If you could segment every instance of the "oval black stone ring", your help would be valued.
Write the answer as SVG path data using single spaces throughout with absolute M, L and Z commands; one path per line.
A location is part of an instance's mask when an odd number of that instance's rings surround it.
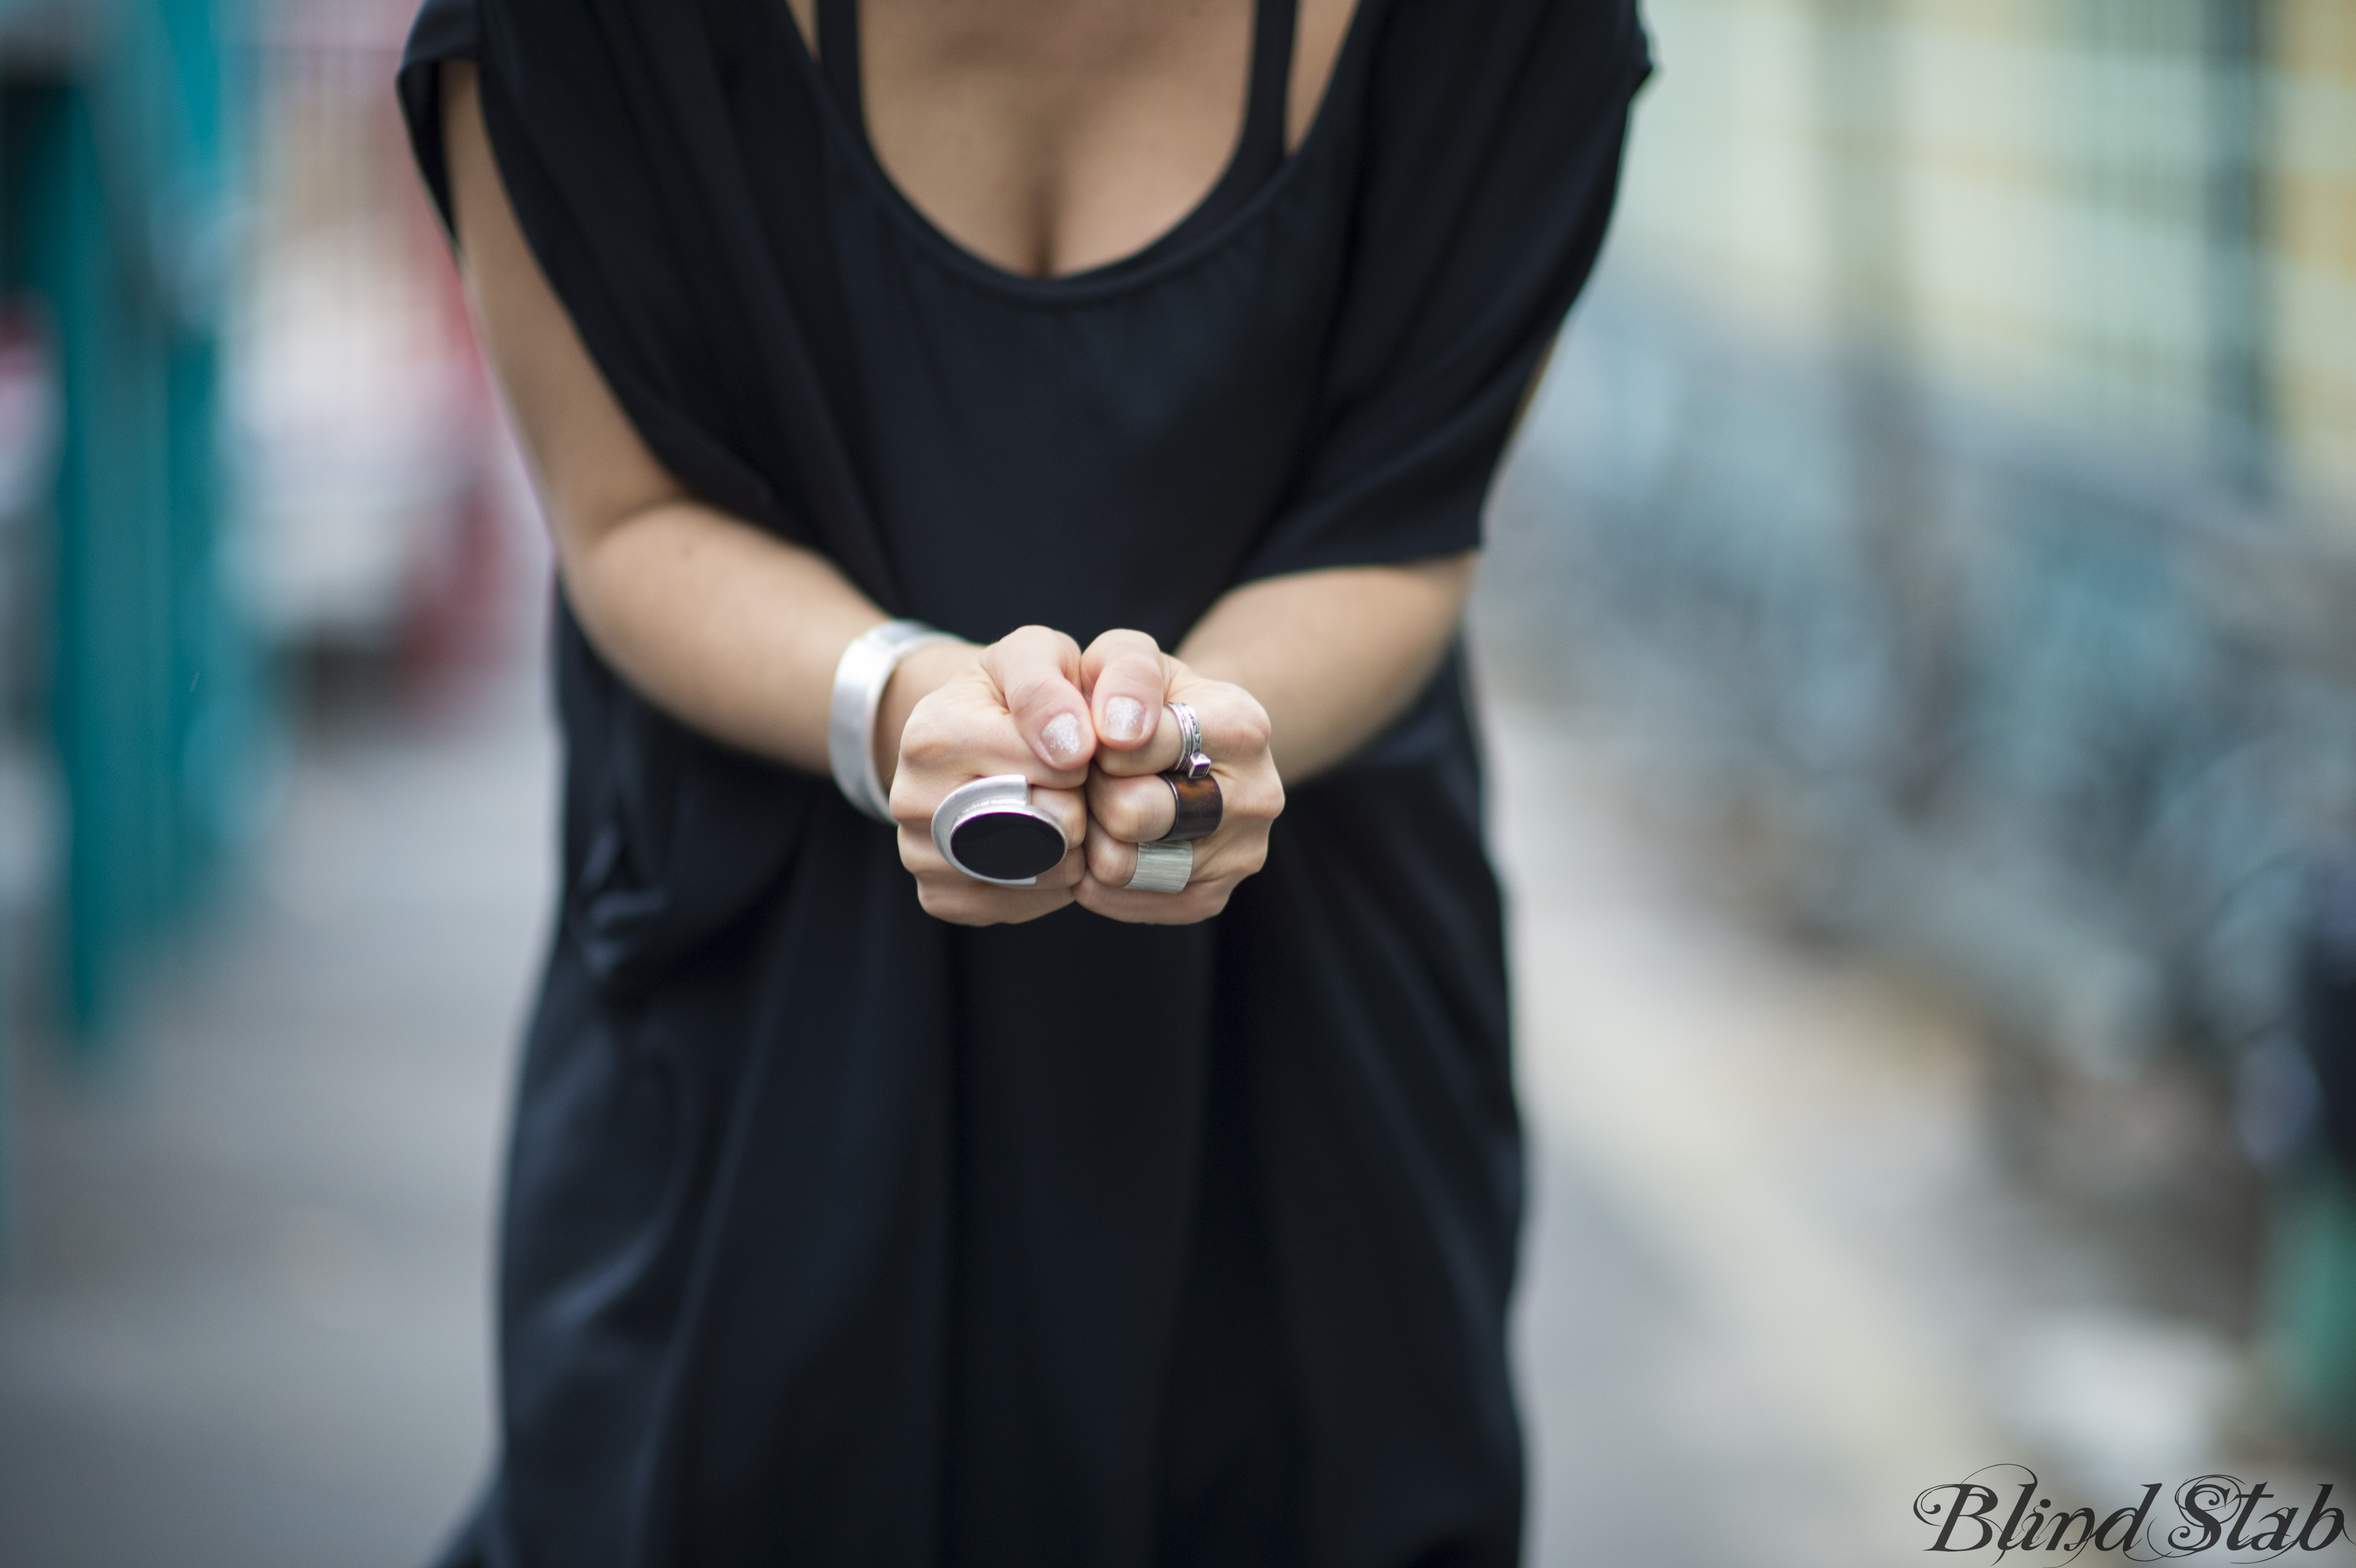
M 1038 877 L 1060 863 L 1070 848 L 1059 825 L 1030 803 L 1030 787 L 1023 774 L 1012 773 L 977 779 L 950 792 L 938 805 L 931 819 L 931 834 L 937 848 L 959 872 L 975 880 L 1003 886 L 1034 886 Z
M 1173 827 L 1163 837 L 1162 842 L 1198 839 L 1217 832 L 1223 819 L 1223 797 L 1216 779 L 1206 772 L 1195 777 L 1174 772 L 1160 775 L 1173 791 L 1175 811 Z

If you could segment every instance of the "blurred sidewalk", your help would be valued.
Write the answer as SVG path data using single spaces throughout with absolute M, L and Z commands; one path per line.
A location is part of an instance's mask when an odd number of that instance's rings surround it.
M 330 1568 L 420 1563 L 476 1486 L 487 1449 L 488 1209 L 512 1044 L 538 953 L 552 850 L 551 737 L 537 675 L 519 670 L 420 734 L 389 723 L 348 725 L 316 738 L 295 767 L 288 805 L 252 880 L 149 999 L 107 1083 L 68 1085 L 43 1072 L 26 1072 L 23 1245 L 15 1277 L 0 1289 L 0 1563 L 10 1568 Z
M 2127 1262 L 2000 1179 L 1983 1144 L 1978 1051 L 1966 1022 L 1867 966 L 1787 945 L 1745 923 L 1696 856 L 1666 843 L 1622 784 L 1608 747 L 1544 705 L 1492 701 L 1496 839 L 1512 885 L 1535 1203 L 1517 1332 L 1533 1435 L 1537 1566 L 1837 1568 L 1901 1562 L 1926 1544 L 1907 1511 L 1916 1491 L 1997 1461 L 2028 1459 L 2094 1504 L 2150 1467 L 2173 1483 L 2217 1462 L 2248 1377 L 2226 1338 L 2161 1311 Z M 487 1226 L 509 1057 L 541 941 L 552 840 L 551 740 L 537 672 L 518 670 L 427 727 L 349 722 L 314 736 L 252 888 L 151 998 L 113 1081 L 89 1087 L 27 1074 L 25 1254 L 0 1300 L 0 1563 L 10 1568 L 403 1568 L 420 1562 L 466 1499 L 487 1451 Z M 2269 1459 L 2259 1472 L 2286 1484 L 2298 1468 Z
M 1730 917 L 1717 891 L 1655 837 L 1601 758 L 1544 708 L 1491 701 L 1493 836 L 1512 899 L 1524 1105 L 1531 1125 L 1534 1206 L 1518 1339 L 1533 1436 L 1534 1564 L 1841 1565 L 1892 1563 L 1925 1545 L 1906 1510 L 1921 1488 L 2017 1455 L 1984 1426 L 1958 1367 L 1913 1305 L 1891 1301 L 1839 1216 L 1863 1207 L 1916 1228 L 1937 1221 L 1957 1189 L 1977 1189 L 1969 1042 L 1960 1022 L 1875 974 L 1782 950 Z M 2016 1273 L 2025 1260 L 1995 1253 L 1981 1238 L 1977 1267 Z

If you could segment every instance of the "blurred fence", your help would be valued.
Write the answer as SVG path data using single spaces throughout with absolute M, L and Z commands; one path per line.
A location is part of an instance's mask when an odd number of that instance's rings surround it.
M 2120 1078 L 2160 1053 L 2190 1054 L 2234 1100 L 2245 1147 L 2261 1164 L 2298 1157 L 2348 1040 L 2303 1024 L 2297 983 L 2356 821 L 2356 12 L 2340 0 L 1653 0 L 1661 75 L 1641 106 L 1619 229 L 1524 456 L 1548 565 L 1522 598 L 1571 645 L 1556 656 L 1588 699 L 1625 717 L 1698 814 L 1744 824 L 1788 903 L 1814 923 L 1896 950 L 1967 987 L 2007 1037 L 2076 1075 Z M 2307 1362 L 2356 1336 L 2348 1216 L 2334 1208 L 2285 1262 Z M 2320 1414 L 2355 1389 L 2309 1382 Z

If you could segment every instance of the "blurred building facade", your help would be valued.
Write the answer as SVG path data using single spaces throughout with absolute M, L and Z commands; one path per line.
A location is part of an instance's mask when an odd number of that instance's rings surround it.
M 161 938 L 191 915 L 274 809 L 290 720 L 317 666 L 391 675 L 396 688 L 475 656 L 509 632 L 515 603 L 506 556 L 522 491 L 441 235 L 413 176 L 390 85 L 412 0 L 0 0 L 0 1008 L 14 1029 L 94 1062 Z M 0 1073 L 0 1173 L 7 1147 L 5 1073 Z
M 2356 1363 L 2356 1232 L 2315 1135 L 2335 1119 L 2337 1040 L 2300 989 L 2335 938 L 2330 890 L 2356 827 L 2356 13 L 2339 0 L 1652 0 L 1661 75 L 1641 108 L 1613 250 L 1523 456 L 1550 499 L 1547 595 L 1576 607 L 1561 664 L 1586 698 L 1627 717 L 1699 815 L 1740 826 L 1785 902 L 1809 923 L 1895 951 L 1965 988 L 2038 1070 L 2101 1082 L 2187 1061 L 2218 1088 L 2253 1167 L 2285 1172 L 2272 1308 L 2314 1416 L 2346 1438 Z
M 414 0 L 282 0 L 256 8 L 252 53 L 260 82 L 252 220 L 237 301 L 229 420 L 245 532 L 243 587 L 264 637 L 307 657 L 396 665 L 414 673 L 477 652 L 508 606 L 503 540 L 522 493 L 445 240 L 416 177 L 391 87 Z

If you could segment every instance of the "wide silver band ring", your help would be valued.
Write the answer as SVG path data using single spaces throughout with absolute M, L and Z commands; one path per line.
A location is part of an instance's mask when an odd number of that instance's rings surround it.
M 1194 842 L 1162 840 L 1137 845 L 1135 871 L 1123 887 L 1131 890 L 1167 894 L 1182 892 L 1191 880 L 1194 859 Z
M 1058 823 L 1031 804 L 1029 781 L 1020 773 L 977 779 L 950 792 L 937 805 L 931 820 L 931 836 L 937 850 L 957 870 L 974 880 L 1001 886 L 1034 887 L 1038 877 L 1060 863 L 1070 847 Z
M 1190 705 L 1172 700 L 1165 704 L 1179 727 L 1180 743 L 1178 760 L 1170 771 L 1188 778 L 1200 778 L 1208 774 L 1213 764 L 1204 749 L 1202 730 L 1198 717 Z

